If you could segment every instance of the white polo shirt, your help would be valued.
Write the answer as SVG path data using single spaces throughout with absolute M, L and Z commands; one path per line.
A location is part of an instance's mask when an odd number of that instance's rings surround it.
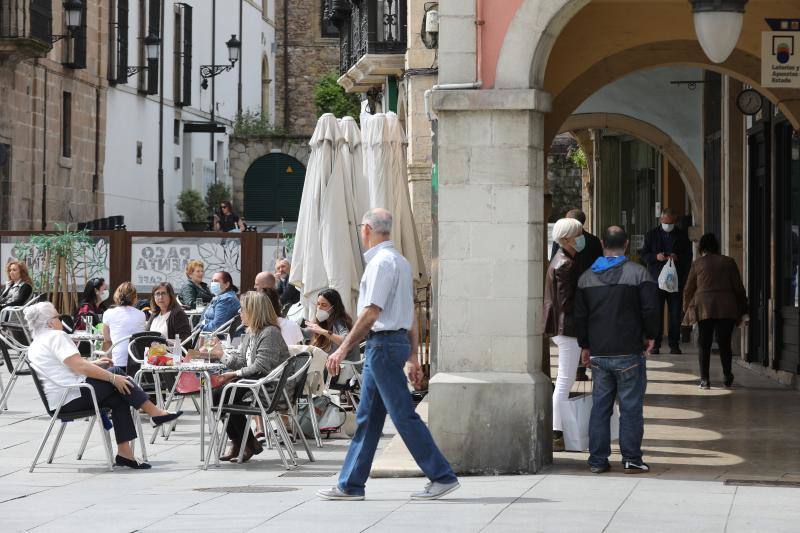
M 386 241 L 369 249 L 364 255 L 367 264 L 361 280 L 358 304 L 358 315 L 369 305 L 375 305 L 381 309 L 378 319 L 372 327 L 372 332 L 393 331 L 401 329 L 410 330 L 412 326 L 414 313 L 413 278 L 410 264 L 396 249 L 392 241 Z

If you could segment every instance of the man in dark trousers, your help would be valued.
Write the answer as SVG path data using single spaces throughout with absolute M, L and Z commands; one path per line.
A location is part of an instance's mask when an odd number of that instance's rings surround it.
M 577 277 L 589 269 L 596 259 L 603 255 L 603 248 L 600 239 L 587 231 L 583 230 L 582 239 L 579 237 L 576 243 L 576 252 L 575 261 L 578 267 Z M 578 220 L 584 226 L 586 221 L 586 216 L 582 210 L 576 208 L 569 210 L 564 217 Z M 580 361 L 576 375 L 576 381 L 587 381 L 586 367 Z M 554 257 L 560 246 L 557 242 L 553 242 L 550 258 Z
M 625 254 L 628 244 L 626 232 L 621 227 L 613 226 L 605 231 L 603 237 L 604 253 L 579 280 L 574 303 L 574 319 L 578 342 L 582 349 L 582 360 L 587 366 L 591 363 L 593 374 L 592 407 L 589 425 L 589 465 L 593 473 L 600 474 L 610 469 L 609 458 L 611 452 L 610 433 L 610 420 L 615 400 L 619 402 L 620 415 L 619 430 L 619 442 L 625 474 L 649 473 L 649 466 L 643 460 L 641 446 L 644 432 L 643 405 L 646 386 L 646 356 L 652 349 L 657 328 L 657 287 L 651 276 L 643 266 L 628 260 Z
M 645 262 L 652 277 L 657 282 L 662 269 L 667 264 L 668 260 L 672 259 L 678 274 L 679 288 L 678 292 L 671 293 L 658 289 L 659 305 L 659 327 L 652 353 L 659 354 L 663 335 L 663 316 L 665 303 L 668 310 L 668 341 L 671 354 L 681 354 L 680 345 L 680 333 L 683 289 L 687 278 L 692 259 L 692 248 L 691 243 L 686 232 L 676 227 L 675 223 L 677 218 L 673 210 L 665 207 L 662 211 L 660 218 L 660 225 L 652 229 L 646 234 L 644 247 L 640 250 L 640 256 Z

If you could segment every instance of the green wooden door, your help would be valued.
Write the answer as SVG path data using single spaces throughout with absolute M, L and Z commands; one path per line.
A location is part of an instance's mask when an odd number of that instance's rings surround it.
M 244 180 L 244 218 L 248 221 L 297 221 L 298 217 L 305 175 L 305 167 L 297 159 L 282 153 L 273 153 L 261 157 L 252 164 L 246 173 Z

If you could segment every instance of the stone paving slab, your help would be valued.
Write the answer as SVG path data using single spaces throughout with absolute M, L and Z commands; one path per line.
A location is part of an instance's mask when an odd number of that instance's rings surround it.
M 585 454 L 558 454 L 555 466 L 539 475 L 462 478 L 463 488 L 439 502 L 410 501 L 409 494 L 424 487 L 424 478 L 370 478 L 365 502 L 326 502 L 315 497 L 316 491 L 334 484 L 348 445 L 347 439 L 326 440 L 324 449 L 313 449 L 318 461 L 310 464 L 300 450 L 300 468 L 287 474 L 274 451 L 266 450 L 246 465 L 227 464 L 204 471 L 200 468 L 198 416 L 191 408 L 168 441 L 160 439 L 147 449 L 154 468 L 146 473 L 120 469 L 107 472 L 99 434 L 93 435 L 83 461 L 77 462 L 74 455 L 82 436 L 83 422 L 76 422 L 67 430 L 53 464 L 41 463 L 31 475 L 28 466 L 48 423 L 29 377 L 22 377 L 11 399 L 12 410 L 0 414 L 0 532 L 126 532 L 137 531 L 178 533 L 271 531 L 378 532 L 560 532 L 701 531 L 705 532 L 796 531 L 800 519 L 799 488 L 729 486 L 722 483 L 725 477 L 792 480 L 800 475 L 800 465 L 792 465 L 779 455 L 741 455 L 741 440 L 746 432 L 729 420 L 707 430 L 733 439 L 737 452 L 723 452 L 725 439 L 691 441 L 691 430 L 684 423 L 708 418 L 700 407 L 685 404 L 687 396 L 676 396 L 678 404 L 650 406 L 656 426 L 679 426 L 678 438 L 667 442 L 677 450 L 663 453 L 673 462 L 657 464 L 653 474 L 633 476 L 622 475 L 617 464 L 608 475 L 594 476 L 586 473 Z M 785 410 L 789 399 L 780 389 L 763 388 L 761 401 L 780 399 Z M 669 430 L 653 428 L 650 450 L 671 448 L 658 441 L 669 436 Z M 387 449 L 395 430 L 387 423 L 380 449 Z M 771 426 L 767 426 L 772 438 L 787 438 Z M 698 458 L 721 464 L 696 465 Z M 730 460 L 732 454 L 746 459 L 738 463 Z M 688 369 L 673 364 L 680 374 Z M 683 464 L 685 456 L 695 461 Z

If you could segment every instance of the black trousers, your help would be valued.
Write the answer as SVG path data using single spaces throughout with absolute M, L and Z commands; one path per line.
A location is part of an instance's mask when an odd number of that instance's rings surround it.
M 682 291 L 671 293 L 658 289 L 659 304 L 658 311 L 659 315 L 658 330 L 657 336 L 654 344 L 654 348 L 660 349 L 664 332 L 663 320 L 664 316 L 664 309 L 666 304 L 668 316 L 668 343 L 671 348 L 679 347 L 680 343 L 680 332 L 682 307 Z
M 701 379 L 709 381 L 709 374 L 711 350 L 715 333 L 720 351 L 720 357 L 724 375 L 728 377 L 732 375 L 732 355 L 731 338 L 736 322 L 732 319 L 708 319 L 699 321 L 699 362 Z
M 246 423 L 247 419 L 245 415 L 237 414 L 228 414 L 229 418 L 226 430 L 229 439 L 234 442 L 246 444 L 252 437 L 252 432 L 248 426 L 246 439 L 242 440 L 242 436 L 245 430 Z M 236 389 L 234 393 L 234 398 L 233 403 L 243 403 L 245 396 L 251 397 L 251 392 L 246 389 Z M 223 387 L 218 387 L 212 391 L 213 404 L 218 406 L 221 398 Z M 228 402 L 228 398 L 230 398 L 230 393 L 226 397 L 226 405 Z
M 118 444 L 134 440 L 137 436 L 136 430 L 131 413 L 131 407 L 138 409 L 149 399 L 147 394 L 139 387 L 129 380 L 131 390 L 129 394 L 123 395 L 109 382 L 87 377 L 86 383 L 93 387 L 99 408 L 105 407 L 111 409 L 116 441 Z M 81 388 L 81 396 L 63 405 L 60 411 L 66 413 L 94 409 L 89 389 Z M 125 376 L 119 376 L 115 379 L 125 379 Z

